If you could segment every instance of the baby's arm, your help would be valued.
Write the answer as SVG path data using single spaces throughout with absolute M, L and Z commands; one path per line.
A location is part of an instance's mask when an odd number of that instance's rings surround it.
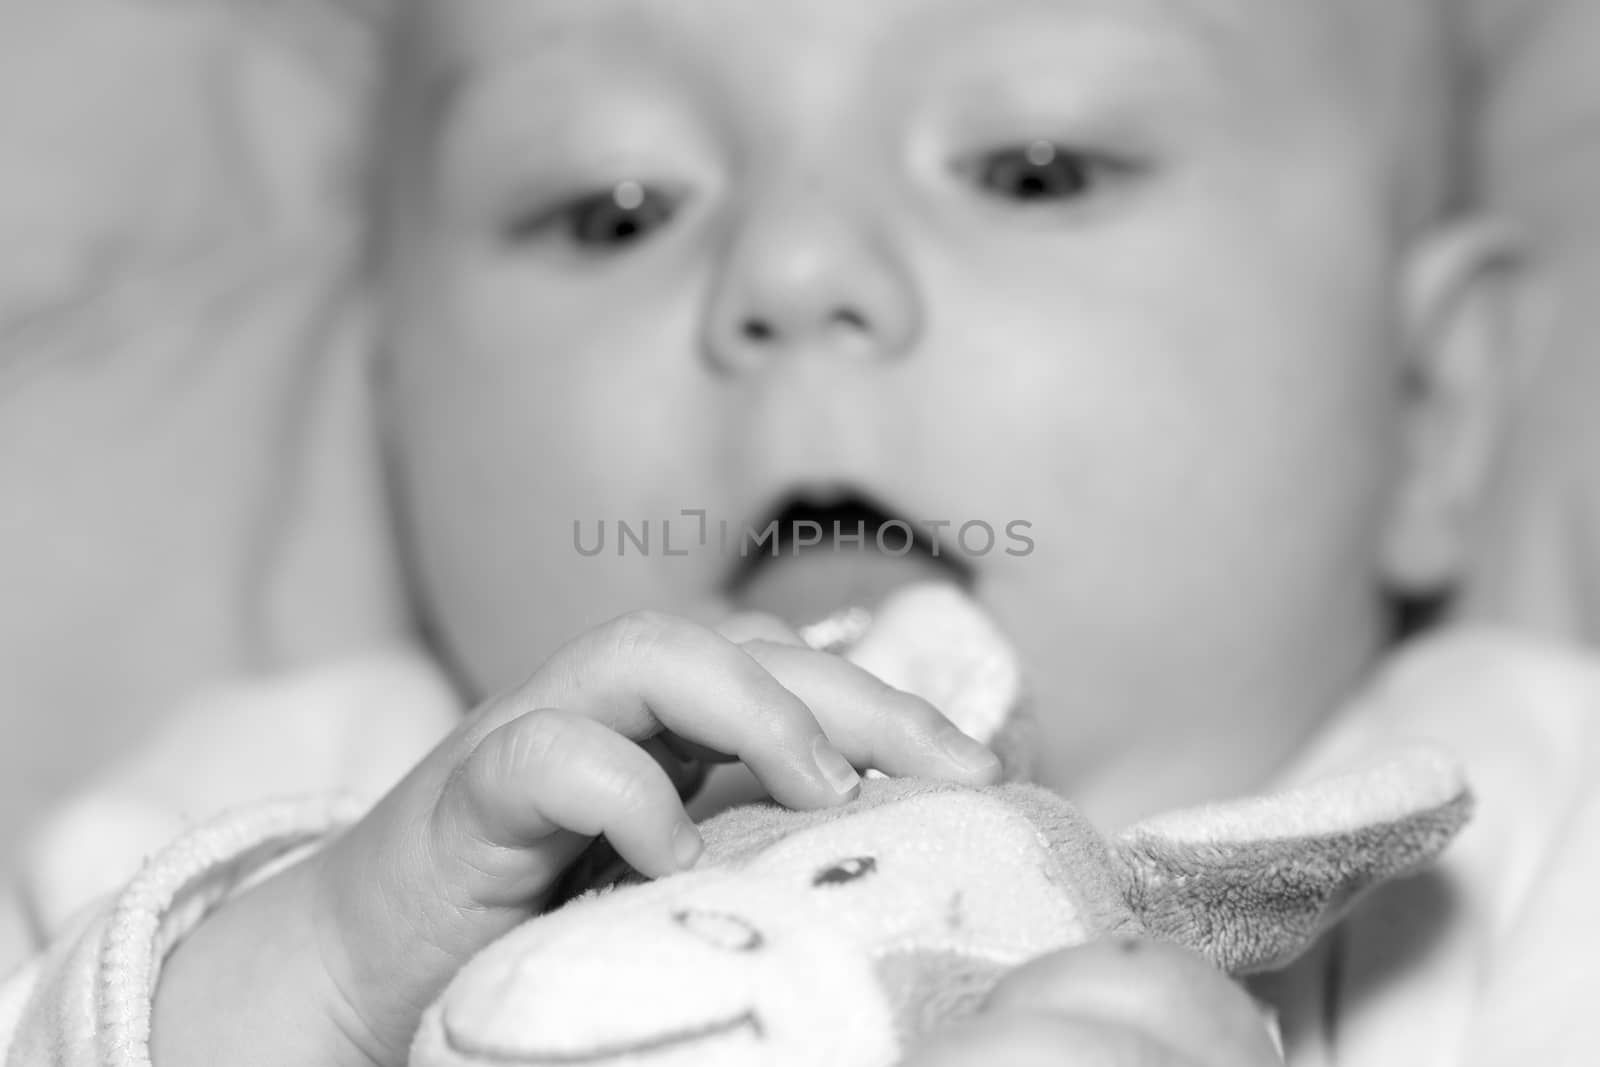
M 661 736 L 673 750 L 709 750 L 744 760 L 777 800 L 797 808 L 837 805 L 855 794 L 858 766 L 980 783 L 997 778 L 999 764 L 922 700 L 891 689 L 840 658 L 806 649 L 780 629 L 740 645 L 687 621 L 637 614 L 591 632 L 559 651 L 524 686 L 481 707 L 362 820 L 311 858 L 257 887 L 217 913 L 177 949 L 163 975 L 153 1015 L 152 1048 L 161 1067 L 200 1063 L 402 1063 L 421 1012 L 472 954 L 543 906 L 561 873 L 594 835 L 605 834 L 622 857 L 649 876 L 692 866 L 701 845 L 670 777 L 639 743 Z

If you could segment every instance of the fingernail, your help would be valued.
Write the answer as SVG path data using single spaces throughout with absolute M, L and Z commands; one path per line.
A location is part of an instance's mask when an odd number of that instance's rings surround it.
M 860 783 L 860 776 L 845 757 L 823 737 L 818 737 L 813 743 L 813 757 L 818 770 L 838 794 L 843 795 L 853 791 Z
M 674 829 L 672 846 L 675 859 L 680 870 L 688 870 L 693 868 L 703 852 L 704 846 L 703 840 L 695 826 L 687 822 L 682 822 Z
M 995 771 L 999 766 L 999 760 L 988 748 L 956 728 L 951 726 L 945 728 L 937 738 L 940 747 L 949 759 L 964 770 L 975 774 Z

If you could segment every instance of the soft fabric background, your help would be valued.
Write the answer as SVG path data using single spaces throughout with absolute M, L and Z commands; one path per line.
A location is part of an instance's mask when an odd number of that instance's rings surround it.
M 353 298 L 354 168 L 372 62 L 364 27 L 351 12 L 296 0 L 0 0 L 0 870 L 20 830 L 50 801 L 93 773 L 202 685 L 346 653 L 382 640 L 400 627 L 387 541 L 381 534 L 361 383 L 362 327 Z
M 360 362 L 365 346 L 355 286 L 357 168 L 373 67 L 368 6 L 351 0 L 0 0 L 0 870 L 23 824 L 149 731 L 153 722 L 210 684 L 345 655 L 404 633 L 403 607 L 380 514 Z M 1470 608 L 1476 613 L 1600 637 L 1600 441 L 1593 410 L 1600 384 L 1600 209 L 1600 5 L 1590 0 L 1478 0 L 1470 12 L 1485 66 L 1478 81 L 1484 111 L 1475 188 L 1523 217 L 1547 254 L 1555 285 L 1550 354 L 1523 401 L 1524 414 Z

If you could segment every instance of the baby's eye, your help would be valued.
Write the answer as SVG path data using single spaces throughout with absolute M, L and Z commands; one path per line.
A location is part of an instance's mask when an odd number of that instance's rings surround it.
M 1036 141 L 1026 145 L 989 151 L 967 161 L 962 166 L 983 191 L 1000 198 L 1026 203 L 1063 201 L 1083 196 L 1092 190 L 1100 175 L 1104 160 L 1046 141 Z
M 856 881 L 870 875 L 876 868 L 876 860 L 872 857 L 855 857 L 827 867 L 818 872 L 813 879 L 813 885 L 819 887 L 840 885 Z
M 672 220 L 678 208 L 678 197 L 633 181 L 624 181 L 607 190 L 582 196 L 555 209 L 517 218 L 507 228 L 505 236 L 509 243 L 521 244 L 547 236 L 556 236 L 582 249 L 598 252 L 619 251 L 644 240 Z

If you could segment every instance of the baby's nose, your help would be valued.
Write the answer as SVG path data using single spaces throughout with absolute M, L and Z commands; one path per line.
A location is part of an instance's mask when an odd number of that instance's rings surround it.
M 810 353 L 876 360 L 899 358 L 911 349 L 920 331 L 921 312 L 913 281 L 882 225 L 874 225 L 816 195 L 796 194 L 790 202 L 756 207 L 735 233 L 719 270 L 706 327 L 706 347 L 713 364 L 723 373 L 745 373 L 758 369 L 774 357 Z

